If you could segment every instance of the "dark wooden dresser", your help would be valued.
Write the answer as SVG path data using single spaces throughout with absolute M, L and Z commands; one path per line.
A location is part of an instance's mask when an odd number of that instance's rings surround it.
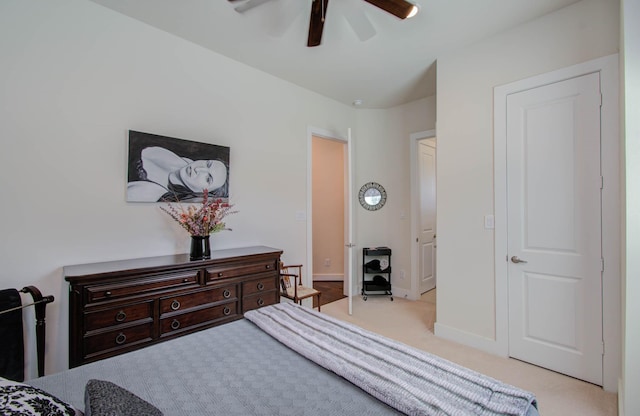
M 209 260 L 189 261 L 189 254 L 164 256 L 68 266 L 63 267 L 65 278 L 70 284 L 69 366 L 73 367 L 130 351 L 172 338 L 242 318 L 245 311 L 279 302 L 279 265 L 281 250 L 260 246 L 213 251 Z

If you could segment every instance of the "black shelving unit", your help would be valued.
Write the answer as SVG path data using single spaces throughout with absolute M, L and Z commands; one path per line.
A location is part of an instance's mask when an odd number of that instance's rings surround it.
M 374 248 L 363 248 L 362 275 L 362 292 L 363 300 L 367 301 L 367 297 L 373 295 L 390 296 L 390 300 L 393 301 L 393 297 L 391 289 L 391 249 L 387 247 L 376 247 Z

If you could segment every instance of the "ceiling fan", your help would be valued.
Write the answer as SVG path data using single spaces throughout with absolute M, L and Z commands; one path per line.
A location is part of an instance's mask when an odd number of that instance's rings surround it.
M 321 42 L 326 14 L 329 0 L 312 0 L 307 46 L 312 47 L 319 46 Z M 401 19 L 405 19 L 414 16 L 418 11 L 418 7 L 414 4 L 406 0 L 363 0 Z M 269 1 L 270 0 L 247 0 L 246 2 L 235 7 L 235 10 L 241 13 L 245 11 Z M 236 2 L 240 0 L 227 0 L 231 2 Z

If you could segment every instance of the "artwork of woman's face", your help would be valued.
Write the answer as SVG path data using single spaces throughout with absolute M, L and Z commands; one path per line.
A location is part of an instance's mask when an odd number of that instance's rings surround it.
M 183 184 L 194 192 L 202 192 L 206 189 L 210 191 L 217 189 L 225 184 L 227 177 L 227 170 L 225 164 L 217 160 L 195 160 L 172 174 L 171 176 L 175 176 Z

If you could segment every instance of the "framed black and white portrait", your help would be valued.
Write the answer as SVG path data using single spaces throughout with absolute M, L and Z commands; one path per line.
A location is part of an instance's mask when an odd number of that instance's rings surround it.
M 196 202 L 202 201 L 205 189 L 212 198 L 228 200 L 229 194 L 229 161 L 230 151 L 229 147 L 198 142 L 129 130 L 128 177 L 126 200 L 130 202 L 152 202 L 173 201 Z

